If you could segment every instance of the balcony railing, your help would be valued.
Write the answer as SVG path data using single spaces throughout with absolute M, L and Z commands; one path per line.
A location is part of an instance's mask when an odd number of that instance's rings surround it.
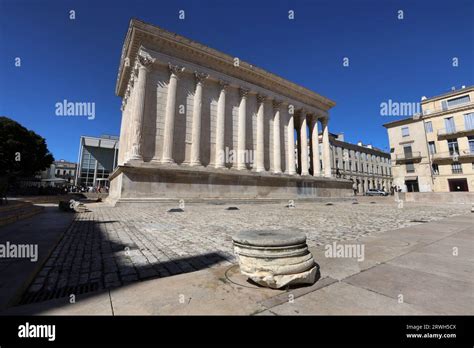
M 447 128 L 439 129 L 437 133 L 438 138 L 447 136 L 454 135 L 464 136 L 474 134 L 474 129 L 473 127 L 469 128 L 467 127 L 463 124 L 456 124 L 451 128 Z
M 417 151 L 409 153 L 396 154 L 396 161 L 411 161 L 420 160 L 422 156 L 421 157 L 421 152 Z
M 474 150 L 466 149 L 468 150 L 462 150 L 458 152 L 452 152 L 454 151 L 436 153 L 431 155 L 433 161 L 448 160 L 455 162 L 459 161 L 461 159 L 465 159 L 474 158 Z
M 455 109 L 474 107 L 474 102 L 469 102 L 467 103 L 459 104 L 451 107 L 443 108 L 439 108 L 433 109 L 423 110 L 423 115 L 430 115 L 443 112 L 452 112 L 457 110 Z

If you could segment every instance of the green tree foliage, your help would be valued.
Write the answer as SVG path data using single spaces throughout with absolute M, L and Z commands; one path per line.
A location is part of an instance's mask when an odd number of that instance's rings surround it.
M 0 117 L 0 177 L 14 178 L 15 177 L 29 177 L 33 176 L 38 172 L 44 170 L 50 166 L 54 159 L 48 149 L 44 138 L 32 131 L 27 129 L 18 123 L 6 117 Z

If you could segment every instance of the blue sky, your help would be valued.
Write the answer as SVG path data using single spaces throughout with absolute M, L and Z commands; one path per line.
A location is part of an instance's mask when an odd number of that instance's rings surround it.
M 380 115 L 380 103 L 390 99 L 401 102 L 419 102 L 421 95 L 432 96 L 449 91 L 451 86 L 474 85 L 474 23 L 474 0 L 420 0 L 312 0 L 274 1 L 218 0 L 182 1 L 142 0 L 134 1 L 0 0 L 0 115 L 8 116 L 43 136 L 55 158 L 76 161 L 80 135 L 120 134 L 120 99 L 114 93 L 121 50 L 130 19 L 134 17 L 159 26 L 237 57 L 315 91 L 335 101 L 337 105 L 331 112 L 330 131 L 344 133 L 347 141 L 369 143 L 386 150 L 389 142 L 382 124 L 397 119 Z M 55 115 L 55 104 L 64 100 L 96 103 L 96 116 L 93 121 L 83 117 L 59 117 Z M 288 20 L 288 10 L 295 10 L 295 20 Z M 70 9 L 76 10 L 76 20 L 69 20 Z M 185 21 L 178 18 L 178 10 L 185 10 Z M 404 10 L 404 20 L 397 19 L 397 10 Z M 452 57 L 459 58 L 459 67 L 452 67 Z M 21 67 L 15 67 L 15 57 L 21 57 Z M 343 57 L 349 57 L 349 67 L 343 67 Z

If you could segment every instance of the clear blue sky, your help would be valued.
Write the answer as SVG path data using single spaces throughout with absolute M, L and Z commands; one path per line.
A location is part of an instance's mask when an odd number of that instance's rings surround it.
M 474 85 L 474 1 L 470 0 L 383 0 L 310 0 L 277 1 L 218 0 L 182 1 L 142 0 L 134 1 L 0 0 L 0 115 L 8 116 L 43 136 L 55 158 L 76 161 L 80 135 L 119 134 L 121 101 L 114 93 L 121 50 L 130 19 L 134 17 L 180 34 L 251 63 L 315 91 L 337 102 L 331 113 L 330 131 L 345 133 L 346 139 L 352 142 L 363 141 L 387 150 L 387 133 L 381 124 L 396 119 L 380 116 L 380 103 L 390 99 L 402 102 L 418 102 L 422 95 L 431 96 L 447 92 L 453 86 Z M 55 103 L 64 100 L 96 103 L 96 116 L 93 121 L 83 117 L 59 117 L 55 115 Z M 342 63 L 343 57 L 350 57 L 350 66 L 346 69 Z M 288 20 L 288 10 L 295 10 L 295 21 Z M 459 67 L 452 68 L 452 57 L 459 57 Z M 186 20 L 178 20 L 178 12 L 185 9 Z M 69 20 L 70 9 L 76 10 L 76 20 Z M 398 9 L 404 10 L 404 20 L 397 20 Z M 21 57 L 21 68 L 15 67 L 15 57 Z

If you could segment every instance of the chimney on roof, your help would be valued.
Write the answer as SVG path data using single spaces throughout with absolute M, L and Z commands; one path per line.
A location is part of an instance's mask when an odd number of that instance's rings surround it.
M 421 99 L 423 101 L 427 99 L 427 97 L 426 96 L 422 96 Z
M 374 147 L 370 144 L 369 143 L 366 147 L 370 149 L 371 149 Z
M 340 141 L 344 141 L 344 133 L 339 133 L 336 137 L 336 139 Z
M 464 85 L 461 86 L 462 90 L 463 89 L 467 87 Z
M 451 89 L 453 92 L 455 90 L 455 86 L 452 86 Z
M 363 143 L 360 141 L 358 141 L 357 144 L 359 146 L 363 146 Z

